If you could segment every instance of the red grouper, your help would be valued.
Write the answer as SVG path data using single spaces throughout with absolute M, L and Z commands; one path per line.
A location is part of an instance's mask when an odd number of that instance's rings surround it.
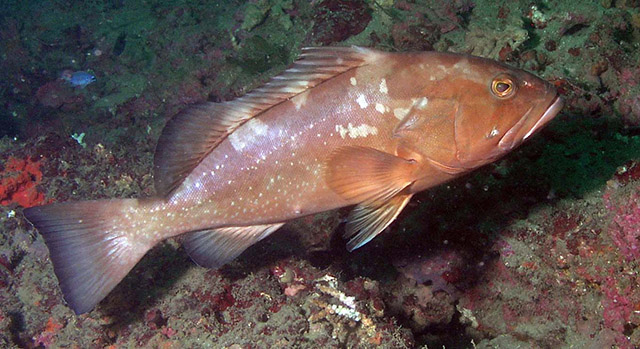
M 24 210 L 24 215 L 43 235 L 65 299 L 77 314 L 88 312 L 114 288 L 150 248 L 166 238 L 184 234 L 184 248 L 198 265 L 217 268 L 235 258 L 248 247 L 279 229 L 287 220 L 355 204 L 345 228 L 349 251 L 361 247 L 385 229 L 395 219 L 415 193 L 450 180 L 497 159 L 512 150 L 554 118 L 564 104 L 552 85 L 529 73 L 486 59 L 466 55 L 434 52 L 390 53 L 359 47 L 305 48 L 292 66 L 260 88 L 236 100 L 220 103 L 203 103 L 184 110 L 169 121 L 158 141 L 154 162 L 156 197 L 133 199 L 113 199 L 49 204 Z

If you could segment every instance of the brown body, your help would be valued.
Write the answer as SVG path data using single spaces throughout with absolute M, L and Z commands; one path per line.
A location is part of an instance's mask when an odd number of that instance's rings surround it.
M 551 86 L 532 75 L 495 62 L 475 57 L 431 52 L 394 54 L 358 48 L 306 49 L 292 67 L 264 87 L 236 101 L 219 104 L 208 103 L 185 111 L 168 124 L 160 140 L 156 157 L 156 175 L 157 198 L 101 201 L 57 204 L 32 209 L 24 212 L 45 237 L 66 298 L 77 312 L 88 311 L 109 292 L 149 248 L 162 239 L 185 233 L 185 247 L 194 260 L 202 265 L 214 267 L 225 263 L 293 218 L 355 204 L 346 229 L 350 249 L 358 248 L 379 233 L 393 221 L 414 193 L 442 183 L 498 158 L 519 144 L 556 115 L 563 104 Z M 85 257 L 86 251 L 78 251 L 74 264 L 62 255 L 82 247 L 77 240 L 84 240 L 94 252 L 92 257 Z M 100 265 L 88 271 L 78 270 L 77 261 Z M 108 278 L 99 279 L 89 273 L 104 273 Z

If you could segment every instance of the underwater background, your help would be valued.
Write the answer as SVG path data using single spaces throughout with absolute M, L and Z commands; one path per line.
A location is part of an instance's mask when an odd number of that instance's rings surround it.
M 145 347 L 176 348 L 315 348 L 414 348 L 640 348 L 640 0 L 553 1 L 319 0 L 189 1 L 0 1 L 0 6 L 0 336 L 0 347 L 53 348 L 114 348 Z M 341 235 L 347 210 L 333 211 L 293 221 L 219 270 L 209 270 L 193 265 L 176 240 L 170 239 L 149 252 L 117 288 L 90 313 L 77 316 L 65 305 L 43 239 L 23 217 L 22 208 L 58 201 L 153 195 L 152 156 L 160 131 L 170 117 L 188 105 L 203 101 L 226 101 L 242 95 L 287 68 L 304 46 L 359 45 L 390 51 L 434 50 L 469 53 L 498 60 L 534 73 L 553 83 L 567 102 L 563 111 L 546 129 L 505 158 L 453 182 L 416 195 L 392 227 L 360 249 L 348 254 Z

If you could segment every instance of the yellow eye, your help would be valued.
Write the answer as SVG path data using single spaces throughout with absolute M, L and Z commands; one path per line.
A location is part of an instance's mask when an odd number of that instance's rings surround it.
M 512 96 L 515 92 L 515 85 L 512 79 L 508 77 L 504 76 L 498 76 L 492 81 L 491 88 L 492 93 L 496 96 L 500 98 L 507 98 Z

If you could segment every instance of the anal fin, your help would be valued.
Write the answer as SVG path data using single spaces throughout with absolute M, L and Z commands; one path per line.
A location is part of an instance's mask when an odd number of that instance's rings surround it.
M 384 203 L 371 205 L 363 204 L 357 205 L 349 215 L 344 238 L 351 238 L 347 243 L 347 250 L 352 251 L 362 246 L 379 234 L 395 220 L 399 214 L 409 201 L 413 194 L 399 194 Z
M 234 259 L 250 246 L 271 234 L 281 227 L 285 223 L 275 223 L 277 224 L 248 226 L 242 227 L 228 227 L 190 232 L 185 234 L 183 244 L 187 252 L 194 262 L 203 267 L 212 268 L 218 268 Z

